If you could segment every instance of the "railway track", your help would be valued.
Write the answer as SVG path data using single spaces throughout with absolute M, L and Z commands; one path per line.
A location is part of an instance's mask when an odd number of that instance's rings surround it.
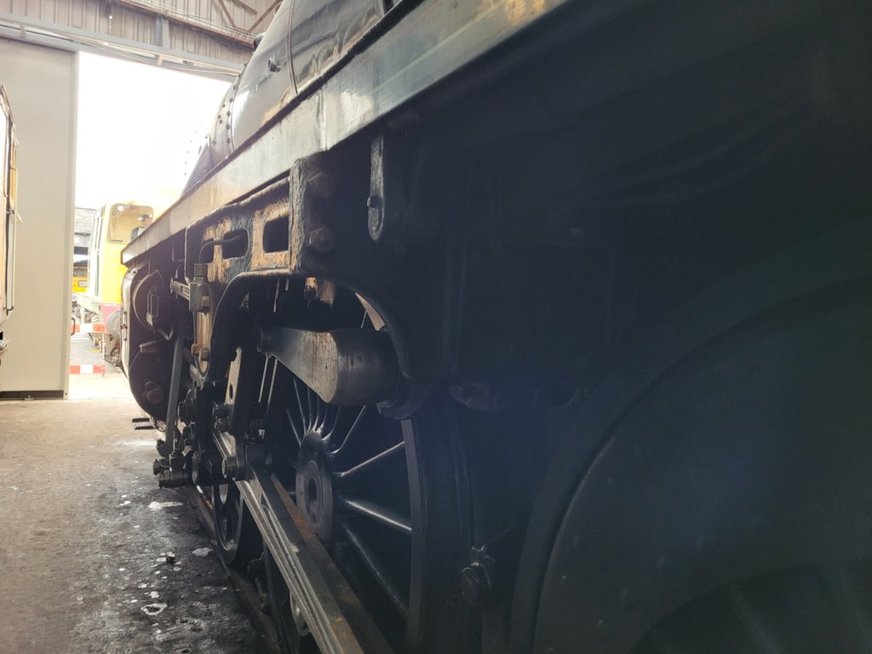
M 218 558 L 234 590 L 253 626 L 260 636 L 265 654 L 281 654 L 277 639 L 276 629 L 269 614 L 269 605 L 264 582 L 261 571 L 249 569 L 242 570 L 228 564 L 219 556 Z M 180 490 L 193 510 L 199 522 L 207 533 L 212 544 L 217 547 L 217 539 L 211 501 L 207 495 L 198 487 L 187 487 Z

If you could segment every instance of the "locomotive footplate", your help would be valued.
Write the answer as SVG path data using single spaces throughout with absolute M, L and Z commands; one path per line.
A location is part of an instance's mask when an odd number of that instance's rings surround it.
M 264 465 L 248 461 L 246 480 L 237 481 L 237 485 L 290 592 L 319 648 L 324 654 L 385 653 L 393 651 L 319 541 L 281 483 Z

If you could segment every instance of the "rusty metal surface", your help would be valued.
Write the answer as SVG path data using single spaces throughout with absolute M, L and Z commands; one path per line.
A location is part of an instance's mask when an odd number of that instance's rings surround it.
M 397 385 L 399 373 L 390 338 L 384 333 L 354 329 L 320 332 L 276 327 L 262 333 L 262 349 L 265 354 L 276 358 L 327 403 L 342 406 L 357 406 L 373 404 L 390 399 Z
M 273 20 L 271 29 L 267 31 L 238 82 L 233 97 L 228 100 L 227 117 L 223 124 L 217 125 L 218 131 L 224 130 L 226 139 L 216 133 L 212 148 L 217 148 L 220 155 L 214 159 L 216 163 L 253 134 L 267 120 L 271 118 L 296 94 L 291 63 L 291 47 L 289 35 L 292 2 L 284 2 Z
M 383 17 L 382 3 L 378 0 L 347 2 L 316 0 L 297 0 L 282 4 L 272 23 L 238 81 L 238 87 L 228 103 L 229 119 L 218 126 L 224 134 L 216 134 L 212 145 L 216 150 L 215 163 L 249 138 L 265 123 L 291 102 L 297 94 L 314 81 L 327 69 L 334 64 Z
M 313 0 L 295 0 L 291 20 L 294 29 L 292 41 L 293 67 L 296 86 L 299 92 L 313 82 L 330 66 L 338 61 L 342 55 L 381 19 L 384 13 L 382 0 L 359 0 L 352 2 Z
M 276 247 L 271 244 L 270 239 L 273 225 L 288 231 L 279 222 L 287 223 L 289 212 L 289 201 L 288 180 L 280 180 L 243 201 L 221 208 L 190 227 L 186 234 L 186 275 L 190 278 L 194 273 L 194 264 L 203 261 L 208 264 L 208 282 L 226 285 L 232 278 L 243 272 L 278 269 L 285 269 L 289 265 L 290 257 L 287 247 Z M 245 251 L 228 257 L 223 246 L 215 246 L 208 257 L 202 250 L 205 243 L 219 241 L 231 233 L 244 230 L 249 238 Z
M 415 7 L 372 45 L 326 77 L 324 81 L 301 101 L 294 102 L 271 122 L 250 145 L 234 153 L 206 179 L 166 211 L 164 216 L 123 252 L 123 261 L 130 261 L 212 211 L 233 201 L 285 173 L 299 159 L 331 148 L 530 25 L 568 0 L 470 0 L 450 4 L 430 0 Z

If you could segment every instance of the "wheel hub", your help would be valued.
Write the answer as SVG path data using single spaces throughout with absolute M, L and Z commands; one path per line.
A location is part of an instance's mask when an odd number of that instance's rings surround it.
M 312 433 L 305 435 L 298 454 L 296 481 L 296 502 L 322 542 L 329 543 L 332 537 L 333 525 L 333 500 L 332 477 L 323 443 L 319 435 Z

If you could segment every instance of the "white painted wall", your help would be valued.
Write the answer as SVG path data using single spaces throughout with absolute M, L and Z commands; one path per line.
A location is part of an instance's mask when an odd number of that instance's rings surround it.
M 7 89 L 18 135 L 19 211 L 23 218 L 17 237 L 15 308 L 3 328 L 9 347 L 0 366 L 0 396 L 13 392 L 40 391 L 62 392 L 66 397 L 68 374 L 73 221 L 74 211 L 77 87 L 77 54 L 0 39 L 0 81 Z

